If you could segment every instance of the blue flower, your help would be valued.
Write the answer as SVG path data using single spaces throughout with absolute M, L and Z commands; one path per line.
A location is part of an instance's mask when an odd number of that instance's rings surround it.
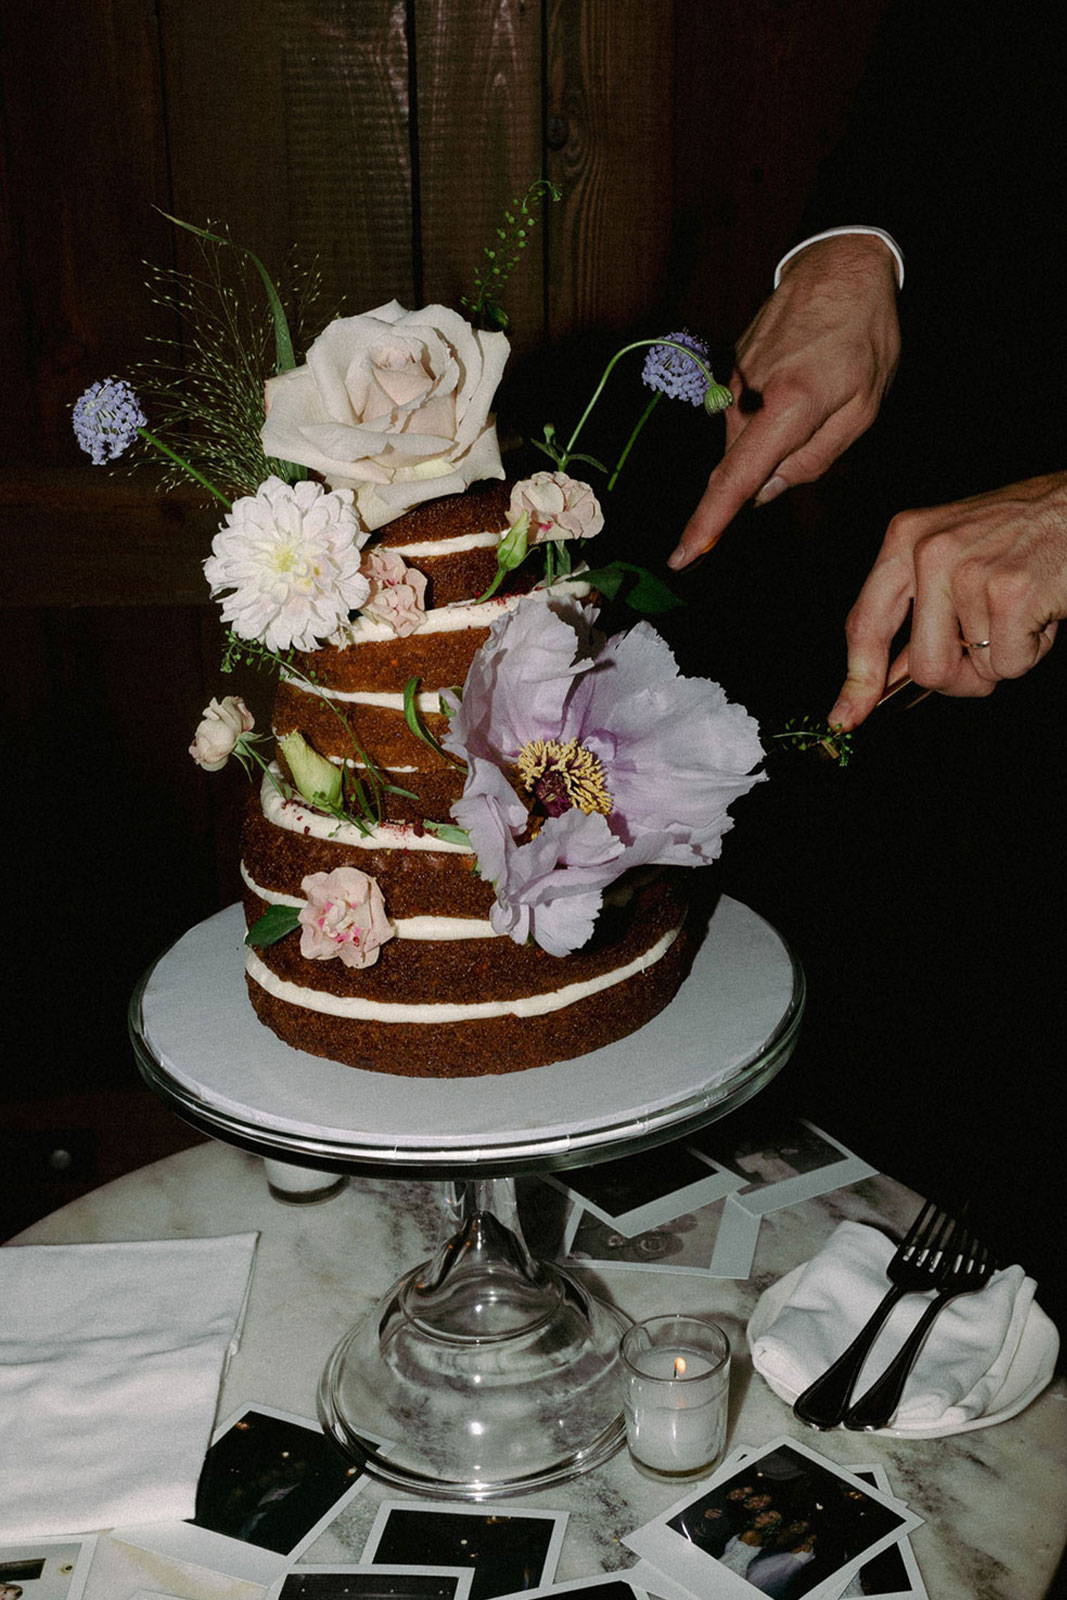
M 646 386 L 662 392 L 671 398 L 687 401 L 696 406 L 703 406 L 708 385 L 708 376 L 699 364 L 671 345 L 659 344 L 649 348 L 642 371 L 642 380 Z M 691 350 L 707 364 L 710 351 L 703 341 L 684 330 L 668 334 L 666 338 Z
M 78 443 L 85 452 L 91 455 L 94 464 L 99 465 L 121 456 L 147 422 L 133 389 L 125 380 L 110 378 L 91 385 L 74 405 L 73 412 L 73 427 Z

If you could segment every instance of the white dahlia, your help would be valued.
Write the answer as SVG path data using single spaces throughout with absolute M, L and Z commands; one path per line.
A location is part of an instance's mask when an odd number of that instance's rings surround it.
M 261 484 L 255 495 L 237 499 L 212 543 L 212 553 L 203 566 L 214 597 L 228 590 L 221 615 L 239 637 L 262 642 L 271 650 L 314 649 L 331 635 L 368 597 L 371 585 L 360 571 L 360 550 L 368 535 L 359 526 L 350 489 L 328 492 L 315 482 L 303 481 L 291 486 L 272 475 Z

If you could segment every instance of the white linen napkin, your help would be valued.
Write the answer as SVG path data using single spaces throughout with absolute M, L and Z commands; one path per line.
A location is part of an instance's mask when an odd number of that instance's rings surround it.
M 754 1365 L 778 1394 L 790 1403 L 836 1360 L 868 1320 L 889 1288 L 885 1272 L 896 1246 L 876 1228 L 843 1221 L 817 1255 L 804 1268 L 779 1314 L 750 1343 Z M 1036 1286 L 1019 1265 L 995 1273 L 983 1290 L 949 1301 L 937 1317 L 905 1386 L 892 1428 L 901 1431 L 956 1427 L 986 1412 L 1003 1384 L 1029 1314 Z M 859 1376 L 854 1392 L 858 1397 L 876 1380 L 903 1344 L 932 1294 L 908 1294 L 894 1307 Z
M 194 1514 L 197 1482 L 209 1444 L 224 1366 L 238 1344 L 258 1233 L 213 1238 L 69 1245 L 15 1246 L 0 1249 L 0 1539 L 12 1540 L 90 1531 L 122 1524 L 185 1519 Z

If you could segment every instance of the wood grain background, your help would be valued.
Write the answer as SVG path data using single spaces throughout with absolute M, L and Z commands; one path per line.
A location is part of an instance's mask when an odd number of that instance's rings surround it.
M 144 358 L 146 337 L 179 334 L 147 289 L 145 262 L 190 268 L 196 247 L 159 214 L 225 223 L 281 277 L 291 258 L 318 262 L 325 313 L 361 311 L 385 301 L 458 303 L 505 205 L 541 173 L 562 186 L 507 294 L 517 372 L 528 372 L 577 340 L 691 325 L 726 350 L 767 292 L 774 261 L 793 240 L 814 169 L 839 132 L 885 0 L 235 0 L 15 0 L 4 27 L 0 277 L 6 377 L 0 434 L 8 794 L 15 814 L 11 898 L 25 905 L 7 976 L 14 1027 L 3 1092 L 19 1116 L 48 1125 L 57 1096 L 80 1096 L 75 1121 L 92 1121 L 91 1096 L 135 1083 L 124 1027 L 128 992 L 146 964 L 189 924 L 234 896 L 240 773 L 206 777 L 187 759 L 187 739 L 218 682 L 219 625 L 199 571 L 216 519 L 188 492 L 160 498 L 150 478 L 93 469 L 73 444 L 69 406 L 88 383 Z

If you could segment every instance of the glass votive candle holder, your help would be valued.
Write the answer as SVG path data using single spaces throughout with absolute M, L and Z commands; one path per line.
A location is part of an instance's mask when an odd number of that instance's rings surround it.
M 684 1479 L 708 1473 L 722 1456 L 725 1447 L 731 1350 L 727 1335 L 713 1320 L 693 1315 L 668 1313 L 633 1324 L 624 1334 L 620 1344 L 621 1365 L 625 1386 L 624 1409 L 629 1450 L 636 1467 L 658 1478 Z
M 263 1165 L 269 1191 L 274 1198 L 289 1204 L 306 1205 L 329 1199 L 343 1188 L 346 1181 L 344 1175 L 300 1166 L 264 1157 Z

